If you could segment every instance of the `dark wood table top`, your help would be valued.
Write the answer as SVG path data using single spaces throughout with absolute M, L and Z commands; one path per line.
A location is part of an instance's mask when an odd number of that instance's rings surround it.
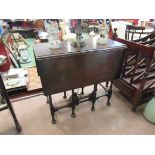
M 70 41 L 62 41 L 62 47 L 58 49 L 50 49 L 48 43 L 39 43 L 34 46 L 38 75 L 40 76 L 42 84 L 44 95 L 54 94 L 57 93 L 82 87 L 94 84 L 95 83 L 99 83 L 119 78 L 121 69 L 122 61 L 123 54 L 126 47 L 124 44 L 109 39 L 106 45 L 96 44 L 96 38 L 91 38 L 86 41 L 86 46 L 82 48 L 75 48 L 72 46 Z
M 49 43 L 38 43 L 34 45 L 34 50 L 36 58 L 53 57 L 62 55 L 71 54 L 79 54 L 79 53 L 96 51 L 97 48 L 98 52 L 100 50 L 107 50 L 120 48 L 122 47 L 123 49 L 125 45 L 116 41 L 111 40 L 109 39 L 107 43 L 108 44 L 103 45 L 99 44 L 96 43 L 96 38 L 94 37 L 86 40 L 86 46 L 81 48 L 79 47 L 76 48 L 71 45 L 71 41 L 63 41 L 61 45 L 62 47 L 58 49 L 50 49 L 49 47 Z

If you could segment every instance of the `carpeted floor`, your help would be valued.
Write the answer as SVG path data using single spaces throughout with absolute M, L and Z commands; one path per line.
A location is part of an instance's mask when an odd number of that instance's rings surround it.
M 64 109 L 56 113 L 56 118 L 57 122 L 56 126 L 51 124 L 51 118 L 49 109 L 49 105 L 46 103 L 46 99 L 44 96 L 40 96 L 27 99 L 13 103 L 14 108 L 18 118 L 22 126 L 22 132 L 19 134 L 29 134 L 36 135 L 40 134 L 47 135 L 47 134 L 54 135 L 59 135 L 57 134 L 64 135 L 73 134 L 77 135 L 82 134 L 86 135 L 91 134 L 95 135 L 102 134 L 106 135 L 113 134 L 155 134 L 155 126 L 144 119 L 142 112 L 144 108 L 140 108 L 137 113 L 131 112 L 131 105 L 124 97 L 120 95 L 119 91 L 114 87 L 113 91 L 113 95 L 111 100 L 112 106 L 110 107 L 106 107 L 106 97 L 102 98 L 96 102 L 96 111 L 93 112 L 90 110 L 91 106 L 91 102 L 82 103 L 76 108 L 76 112 L 77 118 L 73 119 L 70 117 L 71 109 Z M 8 110 L 0 112 L 0 134 L 18 134 L 15 129 L 15 127 L 11 116 Z M 62 104 L 66 101 L 62 98 L 64 93 L 53 95 L 53 101 L 55 105 Z M 90 86 L 85 89 L 86 94 L 92 91 L 92 87 Z M 104 91 L 100 88 L 99 88 L 98 92 L 101 93 Z M 67 92 L 69 97 L 70 92 Z

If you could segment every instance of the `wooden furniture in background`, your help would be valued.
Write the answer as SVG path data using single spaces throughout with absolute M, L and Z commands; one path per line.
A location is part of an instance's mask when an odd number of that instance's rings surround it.
M 72 108 L 72 113 L 71 115 L 73 118 L 76 117 L 75 112 L 75 107 L 80 103 L 87 101 L 91 101 L 92 105 L 91 110 L 94 111 L 95 107 L 94 105 L 97 99 L 103 96 L 107 96 L 107 105 L 110 105 L 110 100 L 112 93 L 112 81 L 119 78 L 121 71 L 121 67 L 123 59 L 123 54 L 126 47 L 122 44 L 115 41 L 108 40 L 108 44 L 104 45 L 97 44 L 95 38 L 86 40 L 86 46 L 82 48 L 78 47 L 79 48 L 74 48 L 69 41 L 63 41 L 61 49 L 49 49 L 48 43 L 39 43 L 34 46 L 34 52 L 35 52 L 38 75 L 40 76 L 44 95 L 49 98 L 49 103 L 52 119 L 52 123 L 54 124 L 56 123 L 55 116 L 55 112 L 63 108 L 67 108 L 68 107 Z M 54 107 L 51 95 L 65 91 L 72 90 L 71 102 L 67 103 L 66 105 L 59 107 Z M 84 96 L 79 98 L 77 93 L 74 92 L 74 89 L 84 87 L 90 85 L 94 85 L 94 89 L 92 93 L 88 96 Z M 110 87 L 103 95 L 99 96 L 96 95 L 97 87 L 98 84 L 107 81 L 111 81 Z
M 21 34 L 24 38 L 33 38 L 34 36 L 34 24 L 33 26 L 34 21 L 32 20 L 27 20 L 19 19 L 17 20 L 11 20 L 7 22 L 10 28 L 12 33 L 17 33 Z
M 153 32 L 146 36 L 146 37 L 135 40 L 134 41 L 134 42 L 138 42 L 137 43 L 149 46 L 155 47 L 155 31 L 153 31 Z
M 113 19 L 113 21 L 125 21 L 133 24 L 134 25 L 138 25 L 138 23 L 139 19 Z
M 152 95 L 155 91 L 155 63 L 153 59 L 154 53 L 154 48 L 150 46 L 146 46 L 139 43 L 137 43 L 117 38 L 116 40 L 122 43 L 126 44 L 127 48 L 125 54 L 122 71 L 120 79 L 116 80 L 113 84 L 120 89 L 121 93 L 125 96 L 132 102 L 134 106 L 133 110 L 136 110 L 136 108 L 147 101 L 151 99 Z
M 131 41 L 135 40 L 135 36 L 138 40 L 139 39 L 142 37 L 144 36 L 142 35 L 147 35 L 151 33 L 152 32 L 147 31 L 149 32 L 147 32 L 145 27 L 141 26 L 129 25 L 126 26 L 125 35 L 125 39 L 127 40 L 131 40 Z

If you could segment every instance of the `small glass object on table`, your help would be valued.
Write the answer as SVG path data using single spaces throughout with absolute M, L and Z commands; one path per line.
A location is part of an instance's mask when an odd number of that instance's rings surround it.
M 77 22 L 76 35 L 76 39 L 73 41 L 72 41 L 71 45 L 75 47 L 84 47 L 86 44 L 84 40 L 83 39 L 82 34 L 81 23 L 81 19 L 78 19 Z
M 59 31 L 54 31 L 49 33 L 48 32 L 48 36 L 49 48 L 55 49 L 53 48 L 61 48 L 61 41 L 59 39 Z
M 24 64 L 29 63 L 33 60 L 30 58 L 30 57 L 27 49 L 21 49 L 20 52 L 20 56 L 21 54 L 20 59 L 20 63 Z
M 99 36 L 97 40 L 97 43 L 100 44 L 107 44 L 108 38 L 108 30 L 109 32 L 108 28 L 99 28 Z
M 50 48 L 54 49 L 57 48 L 61 48 L 61 42 L 59 38 L 59 31 L 58 24 L 55 22 L 47 22 L 47 21 L 43 24 L 45 24 L 45 28 L 48 34 L 49 49 Z

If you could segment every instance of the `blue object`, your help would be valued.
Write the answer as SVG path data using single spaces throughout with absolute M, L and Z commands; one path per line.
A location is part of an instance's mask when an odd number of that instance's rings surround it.
M 3 30 L 2 29 L 0 26 L 0 35 L 1 35 Z

